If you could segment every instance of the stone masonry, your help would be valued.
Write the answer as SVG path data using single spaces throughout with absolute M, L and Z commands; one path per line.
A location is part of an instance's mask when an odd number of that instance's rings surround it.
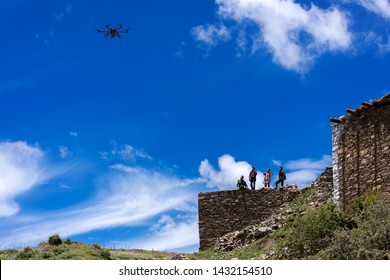
M 200 250 L 204 250 L 213 246 L 219 237 L 227 233 L 245 228 L 247 226 L 259 223 L 267 218 L 285 203 L 290 201 L 300 194 L 300 189 L 288 189 L 286 187 L 278 190 L 274 189 L 263 188 L 259 190 L 233 190 L 203 193 L 199 193 L 198 197 Z
M 325 203 L 325 202 L 333 197 L 333 176 L 332 167 L 327 167 L 325 171 L 310 185 L 310 189 L 312 189 L 317 195 L 317 199 L 319 203 Z
M 363 102 L 361 106 L 354 110 L 347 109 L 348 114 L 336 119 L 331 117 L 332 125 L 332 147 L 333 169 L 333 197 L 339 204 L 342 209 L 347 210 L 353 199 L 364 194 L 368 190 L 376 188 L 382 192 L 390 192 L 390 94 L 387 95 L 370 103 Z

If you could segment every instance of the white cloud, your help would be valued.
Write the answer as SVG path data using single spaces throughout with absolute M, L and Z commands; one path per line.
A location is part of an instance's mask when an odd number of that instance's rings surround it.
M 240 176 L 243 175 L 248 184 L 248 176 L 252 166 L 248 162 L 242 161 L 237 162 L 231 155 L 225 154 L 218 159 L 219 171 L 211 165 L 207 159 L 203 160 L 200 165 L 199 170 L 201 176 L 207 183 L 208 187 L 215 187 L 221 189 L 235 189 L 236 183 Z M 284 167 L 287 177 L 286 184 L 295 184 L 301 187 L 309 185 L 324 171 L 326 167 L 332 165 L 332 161 L 331 156 L 325 155 L 320 159 L 313 159 L 305 158 L 286 162 L 283 167 Z M 258 172 L 256 189 L 263 186 L 263 176 L 262 172 Z M 275 183 L 278 179 L 278 175 L 279 169 L 275 170 L 271 170 L 272 174 L 271 182 Z M 281 160 L 272 160 L 272 164 L 278 166 L 282 166 Z
M 64 159 L 72 155 L 72 154 L 68 148 L 68 147 L 65 146 L 61 146 L 59 147 L 60 157 Z
M 321 170 L 323 171 L 327 166 L 331 166 L 332 164 L 332 159 L 330 155 L 323 155 L 321 159 L 317 160 L 308 158 L 306 158 L 295 160 L 288 161 L 285 165 L 285 169 L 286 168 L 290 170 L 300 170 L 304 169 L 317 170 Z
M 55 176 L 56 171 L 50 170 L 45 166 L 44 159 L 44 154 L 42 150 L 38 148 L 21 141 L 13 142 L 6 141 L 0 143 L 0 217 L 5 217 L 15 215 L 19 210 L 19 205 L 15 202 L 15 198 Z
M 292 172 L 287 172 L 286 176 L 287 178 L 286 183 L 292 184 L 296 184 L 300 187 L 308 186 L 324 171 L 327 166 L 332 166 L 332 159 L 330 155 L 323 155 L 321 159 L 318 160 L 306 158 L 295 160 L 288 161 L 284 166 L 285 169 Z
M 162 251 L 166 250 L 169 251 L 184 251 L 180 249 L 195 245 L 199 243 L 198 226 L 198 220 L 197 216 L 193 216 L 189 217 L 183 221 L 171 218 L 170 216 L 164 215 L 158 222 L 157 224 L 152 226 L 153 233 L 145 239 L 129 242 L 131 244 L 137 245 L 136 249 L 137 248 L 141 248 L 150 250 L 152 249 Z
M 64 18 L 64 13 L 60 13 L 54 12 L 53 17 L 53 18 L 55 21 L 59 21 L 62 20 L 63 16 Z
M 217 26 L 208 24 L 208 25 L 197 26 L 192 29 L 192 33 L 196 40 L 208 44 L 206 45 L 214 46 L 218 44 L 219 42 L 223 42 L 229 40 L 230 38 L 230 33 L 229 29 L 225 26 L 223 25 Z
M 354 0 L 353 2 L 362 6 L 369 11 L 370 11 L 379 15 L 387 20 L 390 20 L 390 2 L 387 0 Z
M 276 166 L 282 166 L 282 164 L 280 160 L 272 160 L 272 164 Z
M 72 5 L 68 4 L 65 9 L 68 15 L 70 15 L 74 9 Z
M 380 43 L 378 44 L 380 52 L 382 53 L 386 53 L 390 52 L 390 38 L 388 35 L 387 40 L 387 41 L 383 43 Z
M 78 133 L 74 131 L 72 131 L 68 134 L 72 137 L 78 138 L 76 137 L 78 137 Z
M 251 169 L 251 164 L 244 161 L 237 161 L 230 155 L 226 154 L 218 158 L 218 164 L 219 170 L 217 170 L 211 165 L 207 159 L 203 160 L 200 165 L 199 170 L 201 177 L 205 179 L 209 187 L 216 187 L 220 189 L 235 189 L 237 181 L 243 174 L 245 180 L 248 180 L 248 176 Z
M 172 176 L 139 168 L 137 172 L 129 171 L 122 164 L 120 172 L 117 168 L 101 180 L 99 190 L 96 196 L 85 202 L 67 209 L 61 210 L 46 214 L 42 214 L 29 218 L 26 223 L 21 222 L 25 217 L 18 217 L 13 220 L 17 227 L 10 225 L 8 229 L 0 231 L 0 243 L 4 246 L 18 246 L 26 244 L 34 244 L 47 239 L 49 235 L 58 234 L 63 237 L 80 234 L 99 229 L 106 229 L 121 226 L 131 226 L 143 224 L 150 219 L 163 215 L 167 212 L 172 210 L 187 213 L 197 213 L 196 205 L 199 180 L 181 179 Z M 157 229 L 163 237 L 169 239 L 168 235 L 163 233 L 169 230 L 169 222 Z M 197 241 L 197 230 L 192 232 L 188 230 L 186 240 Z M 184 231 L 188 227 L 186 223 L 173 226 Z M 170 240 L 173 245 L 176 240 Z
M 144 172 L 145 170 L 145 169 L 138 167 L 132 167 L 121 164 L 115 164 L 108 167 L 115 170 L 122 171 L 128 173 Z
M 348 49 L 352 42 L 352 36 L 348 29 L 348 20 L 346 14 L 334 7 L 327 9 L 321 9 L 313 4 L 307 9 L 292 0 L 215 0 L 218 7 L 218 14 L 221 19 L 228 22 L 233 20 L 240 31 L 238 41 L 239 49 L 244 49 L 245 38 L 242 34 L 242 29 L 251 34 L 252 40 L 251 50 L 255 52 L 265 48 L 271 53 L 274 61 L 287 69 L 302 72 L 306 71 L 318 56 L 326 52 L 342 51 Z M 212 46 L 218 43 L 219 33 L 214 30 L 213 25 L 207 25 L 203 27 L 195 27 L 200 31 L 193 33 L 200 34 L 196 38 Z M 257 31 L 253 31 L 252 25 L 256 25 Z M 225 40 L 231 37 L 225 36 Z
M 377 46 L 379 53 L 383 55 L 389 53 L 390 51 L 390 36 L 388 35 L 375 33 L 375 32 L 370 31 L 368 32 L 364 32 L 360 34 L 359 33 L 360 40 L 364 45 L 365 47 L 369 47 L 373 45 Z
M 148 154 L 139 149 L 135 149 L 133 146 L 129 145 L 118 146 L 117 144 L 113 142 L 114 148 L 109 152 L 100 152 L 100 155 L 102 159 L 107 160 L 114 160 L 116 159 L 126 161 L 136 161 L 136 159 L 141 159 L 152 160 L 153 158 Z

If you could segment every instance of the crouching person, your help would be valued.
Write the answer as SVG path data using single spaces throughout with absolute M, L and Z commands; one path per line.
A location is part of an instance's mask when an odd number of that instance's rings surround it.
M 244 176 L 240 176 L 242 177 L 237 181 L 237 185 L 236 185 L 238 189 L 242 190 L 244 189 L 248 189 L 248 187 L 246 181 L 244 180 Z

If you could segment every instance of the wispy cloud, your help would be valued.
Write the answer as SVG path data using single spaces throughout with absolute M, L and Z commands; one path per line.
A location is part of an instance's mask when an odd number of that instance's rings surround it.
M 68 133 L 70 134 L 69 135 L 72 137 L 77 138 L 78 136 L 78 132 L 72 131 Z
M 53 20 L 58 22 L 59 21 L 63 20 L 65 16 L 70 16 L 72 14 L 73 10 L 73 6 L 69 4 L 64 9 L 59 12 L 54 12 L 53 15 Z
M 218 44 L 220 42 L 224 42 L 229 40 L 230 38 L 230 32 L 228 28 L 226 26 L 222 25 L 219 26 L 208 24 L 206 25 L 197 26 L 192 29 L 192 33 L 193 35 L 196 40 L 204 43 L 210 46 L 214 46 Z
M 296 184 L 300 187 L 307 186 L 311 184 L 328 166 L 332 166 L 332 159 L 330 155 L 323 155 L 321 159 L 312 159 L 306 158 L 295 160 L 288 161 L 283 167 L 288 170 L 287 175 L 287 182 L 291 184 Z
M 21 141 L 13 142 L 8 141 L 0 143 L 0 217 L 5 217 L 15 215 L 21 209 L 15 200 L 18 196 L 43 183 L 60 174 L 60 170 L 57 168 L 50 168 L 45 162 L 45 156 L 43 151 L 38 147 L 33 146 Z
M 156 172 L 140 169 L 136 172 L 124 169 L 120 171 L 116 169 L 106 175 L 100 180 L 99 190 L 95 196 L 87 201 L 66 209 L 30 217 L 24 223 L 25 217 L 18 216 L 11 221 L 8 228 L 0 230 L 0 244 L 7 246 L 18 246 L 26 244 L 33 244 L 45 240 L 49 236 L 57 233 L 64 237 L 88 232 L 99 229 L 105 229 L 120 226 L 132 226 L 141 224 L 154 217 L 158 217 L 169 211 L 181 211 L 185 213 L 193 213 L 197 211 L 196 205 L 199 180 L 182 179 Z M 159 230 L 164 235 L 162 226 Z M 190 240 L 196 240 L 192 236 Z M 185 226 L 176 225 L 180 228 Z M 196 231 L 192 234 L 196 236 Z
M 235 22 L 231 28 L 239 30 L 238 46 L 240 50 L 246 49 L 244 45 L 248 42 L 242 38 L 252 37 L 250 49 L 254 52 L 266 50 L 272 54 L 273 61 L 285 68 L 299 72 L 305 72 L 312 63 L 322 54 L 328 52 L 345 51 L 352 45 L 352 35 L 348 29 L 348 16 L 335 6 L 328 9 L 322 9 L 312 4 L 309 9 L 292 0 L 288 1 L 284 0 L 215 0 L 218 7 L 218 17 L 228 25 L 229 22 Z M 213 46 L 221 41 L 225 41 L 231 37 L 225 25 L 221 37 L 220 29 L 213 25 L 196 26 L 193 32 L 195 38 Z M 246 37 L 243 32 L 250 35 Z
M 113 142 L 113 146 L 114 146 L 112 150 L 108 152 L 105 151 L 100 153 L 101 158 L 105 160 L 115 160 L 132 161 L 136 161 L 137 159 L 141 159 L 152 160 L 153 158 L 148 154 L 139 149 L 134 148 L 133 146 L 129 145 L 118 146 L 115 142 Z
M 72 156 L 72 154 L 68 147 L 64 146 L 60 146 L 59 149 L 60 157 L 64 159 L 70 156 Z
M 272 160 L 272 164 L 276 166 L 282 166 L 282 164 L 280 160 Z
M 285 167 L 286 168 L 290 170 L 298 170 L 307 169 L 316 170 L 320 169 L 321 170 L 325 169 L 325 167 L 332 165 L 332 159 L 330 155 L 323 155 L 321 159 L 316 160 L 316 159 L 305 158 L 296 160 L 293 160 L 286 162 Z
M 387 0 L 355 0 L 353 1 L 349 0 L 345 0 L 343 1 L 352 2 L 362 6 L 369 11 L 374 13 L 382 17 L 387 20 L 390 20 L 390 2 Z
M 70 14 L 72 13 L 74 9 L 72 5 L 68 4 L 65 9 L 68 15 L 72 15 Z
M 198 223 L 198 219 L 194 212 L 191 216 L 187 216 L 183 218 L 177 217 L 173 218 L 168 215 L 163 215 L 156 224 L 152 225 L 148 234 L 144 235 L 142 239 L 138 238 L 137 239 L 124 241 L 132 248 L 139 248 L 143 249 L 165 251 L 163 250 L 172 251 L 179 251 L 184 252 L 189 247 L 193 247 L 199 244 Z M 122 241 L 121 248 L 124 245 Z

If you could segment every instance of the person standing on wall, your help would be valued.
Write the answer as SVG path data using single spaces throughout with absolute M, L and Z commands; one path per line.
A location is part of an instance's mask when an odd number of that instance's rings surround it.
M 266 169 L 268 170 L 262 174 L 264 174 L 264 187 L 266 188 L 268 187 L 269 189 L 270 185 L 271 177 L 271 173 L 270 169 Z
M 280 167 L 279 174 L 279 178 L 277 182 L 276 183 L 276 188 L 278 188 L 278 184 L 281 183 L 282 188 L 284 185 L 284 180 L 286 180 L 286 175 L 283 169 L 283 167 Z
M 255 190 L 255 186 L 256 180 L 257 172 L 254 166 L 252 166 L 252 170 L 250 171 L 249 176 L 250 186 L 252 190 Z

